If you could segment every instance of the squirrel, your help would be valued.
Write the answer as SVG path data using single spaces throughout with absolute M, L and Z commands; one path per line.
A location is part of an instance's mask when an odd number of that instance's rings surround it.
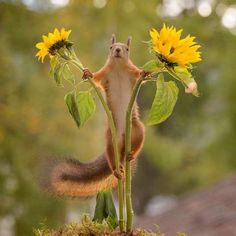
M 49 192 L 59 195 L 75 197 L 87 197 L 95 195 L 99 190 L 116 187 L 118 182 L 118 178 L 122 178 L 119 173 L 124 173 L 123 166 L 125 158 L 125 146 L 124 142 L 125 124 L 125 116 L 135 83 L 145 72 L 133 64 L 129 57 L 129 53 L 131 38 L 130 36 L 126 44 L 117 42 L 114 34 L 112 36 L 110 50 L 106 64 L 98 71 L 92 74 L 88 69 L 84 69 L 83 78 L 91 78 L 105 93 L 107 104 L 113 116 L 117 132 L 121 162 L 120 171 L 116 170 L 114 154 L 112 142 L 111 130 L 107 127 L 106 136 L 106 152 L 93 161 L 88 163 L 83 163 L 74 159 L 53 160 L 47 166 L 43 184 Z M 132 114 L 132 130 L 131 153 L 128 160 L 134 162 L 141 150 L 143 145 L 145 132 L 143 123 L 139 120 L 138 104 L 135 102 Z

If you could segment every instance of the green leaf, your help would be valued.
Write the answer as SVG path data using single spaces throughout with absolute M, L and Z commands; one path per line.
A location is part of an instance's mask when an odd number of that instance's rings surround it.
M 68 65 L 69 64 L 65 64 L 63 68 L 63 75 L 64 79 L 71 83 L 71 84 L 75 84 L 75 77 L 74 75 L 71 71 Z
M 79 113 L 80 119 L 80 126 L 78 127 L 82 127 L 94 113 L 96 109 L 96 104 L 93 97 L 91 93 L 87 91 L 82 91 L 84 92 L 79 92 L 77 96 L 76 97 L 76 101 Z
M 178 94 L 178 89 L 174 81 L 165 82 L 163 78 L 162 79 L 161 77 L 157 79 L 156 88 L 156 92 L 155 96 L 149 115 L 148 121 L 148 125 L 153 125 L 161 123 L 167 119 L 172 113 L 177 100 Z
M 54 70 L 54 79 L 56 83 L 58 86 L 62 86 L 61 77 L 61 76 L 63 69 L 63 64 L 59 63 L 57 63 Z
M 102 223 L 104 219 L 105 220 L 110 228 L 113 229 L 114 229 L 118 226 L 118 222 L 117 215 L 115 207 L 113 200 L 112 191 L 110 190 L 106 190 L 108 191 L 102 191 L 98 192 L 96 199 L 96 204 L 94 216 L 93 221 L 98 221 L 96 222 Z
M 193 95 L 198 97 L 199 95 L 198 89 L 197 88 L 197 84 L 193 77 L 191 73 L 187 68 L 178 66 L 175 66 L 173 70 L 174 73 L 183 84 L 185 87 L 185 92 L 187 93 L 191 93 Z
M 177 73 L 175 74 L 179 76 L 182 81 L 186 81 L 187 82 L 192 76 L 190 72 L 187 68 L 178 66 L 175 66 L 174 68 L 174 72 Z
M 54 69 L 56 64 L 57 64 L 58 58 L 57 56 L 52 56 L 50 59 L 50 65 L 52 69 Z
M 62 86 L 62 77 L 66 80 L 72 84 L 75 84 L 75 77 L 73 73 L 71 71 L 67 63 L 65 62 L 60 61 L 58 57 L 56 56 L 52 56 L 50 60 L 50 68 L 49 77 L 55 80 L 55 81 L 58 86 Z
M 107 221 L 108 224 L 111 229 L 115 229 L 118 225 L 118 222 L 117 215 L 113 199 L 112 192 L 113 191 L 109 190 L 104 192 L 106 205 L 105 209 L 107 216 L 108 216 L 106 221 Z
M 88 120 L 94 113 L 96 109 L 96 104 L 93 97 L 91 93 L 87 91 L 82 91 L 84 92 L 79 92 L 78 95 L 74 95 L 76 94 L 73 92 L 68 93 L 65 97 L 65 100 L 70 113 L 75 121 L 79 129 L 80 128 L 84 126 L 84 125 Z
M 98 221 L 96 222 L 102 223 L 103 219 L 107 218 L 106 212 L 105 209 L 105 196 L 103 191 L 99 192 L 98 191 L 96 198 L 96 204 L 95 211 L 93 219 L 93 221 Z
M 53 79 L 54 79 L 54 73 L 55 67 L 58 62 L 57 58 L 58 57 L 54 56 L 50 58 L 50 68 L 49 77 Z
M 69 111 L 71 115 L 79 128 L 80 126 L 80 117 L 76 101 L 76 97 L 75 93 L 71 92 L 65 95 L 65 101 L 67 105 Z
M 58 86 L 62 86 L 61 77 L 61 72 L 62 74 L 64 64 L 60 63 L 60 61 L 59 61 L 57 56 L 53 56 L 52 58 L 51 56 L 50 63 L 50 68 L 49 77 L 55 80 L 55 81 Z
M 163 67 L 163 65 L 160 61 L 156 60 L 151 60 L 149 61 L 142 67 L 145 71 L 150 72 L 159 72 Z

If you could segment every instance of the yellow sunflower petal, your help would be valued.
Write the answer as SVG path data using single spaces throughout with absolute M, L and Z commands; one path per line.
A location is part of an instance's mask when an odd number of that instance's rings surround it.
M 162 58 L 166 60 L 162 62 L 168 62 L 175 63 L 179 65 L 184 66 L 188 65 L 188 64 L 197 62 L 201 60 L 201 56 L 199 51 L 197 50 L 201 47 L 195 41 L 195 37 L 189 35 L 184 38 L 181 39 L 182 29 L 181 29 L 177 31 L 175 27 L 171 26 L 172 27 L 168 27 L 164 23 L 163 26 L 159 33 L 156 29 L 151 29 L 149 33 L 152 40 L 152 48 L 156 53 L 161 54 Z
M 56 40 L 55 39 L 55 35 L 53 33 L 49 33 L 48 36 L 49 41 L 52 45 L 53 44 L 58 41 Z
M 56 28 L 55 27 L 54 31 L 53 35 L 54 33 L 54 37 L 58 37 L 56 38 L 60 39 L 60 33 L 58 29 Z
M 45 47 L 43 42 L 39 42 L 41 43 L 37 43 L 35 46 L 36 48 L 41 49 Z
M 37 56 L 39 61 L 41 59 L 42 64 L 43 63 L 45 56 L 49 53 L 46 51 L 41 51 L 43 50 L 39 51 L 36 55 L 36 58 Z
M 42 37 L 43 41 L 36 44 L 35 47 L 40 50 L 36 53 L 36 57 L 43 62 L 45 57 L 48 56 L 46 55 L 52 56 L 51 54 L 52 52 L 50 51 L 55 49 L 52 49 L 52 46 L 59 42 L 63 40 L 67 40 L 71 32 L 71 30 L 67 31 L 63 28 L 60 30 L 57 28 L 55 28 L 52 34 L 50 31 L 47 36 L 43 35 Z
M 159 38 L 159 33 L 156 31 L 158 30 L 152 29 L 149 31 L 151 37 L 153 40 L 157 39 L 158 36 Z
M 64 35 L 64 39 L 67 40 L 71 32 L 71 30 L 67 30 L 69 31 L 65 31 Z
M 66 34 L 65 28 L 62 28 L 60 32 L 61 38 L 64 39 L 66 35 L 65 32 Z

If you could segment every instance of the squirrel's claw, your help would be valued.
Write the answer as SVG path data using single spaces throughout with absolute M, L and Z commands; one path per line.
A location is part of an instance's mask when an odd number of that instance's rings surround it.
M 121 163 L 120 166 L 120 172 L 123 176 L 124 174 L 125 170 L 124 172 L 124 167 Z
M 94 77 L 93 76 L 93 75 L 88 68 L 84 68 L 83 73 L 82 79 L 86 80 L 86 79 Z
M 134 151 L 131 151 L 128 155 L 128 161 L 131 161 L 135 159 L 134 155 Z

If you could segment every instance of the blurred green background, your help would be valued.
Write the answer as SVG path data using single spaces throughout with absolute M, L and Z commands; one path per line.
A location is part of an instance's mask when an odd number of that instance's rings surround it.
M 74 156 L 83 161 L 91 159 L 102 152 L 104 147 L 105 116 L 99 104 L 96 114 L 83 130 L 78 130 L 70 116 L 63 99 L 65 93 L 72 88 L 66 83 L 64 88 L 59 88 L 48 78 L 49 62 L 42 64 L 35 59 L 36 51 L 35 44 L 41 40 L 41 35 L 51 31 L 54 27 L 72 29 L 71 39 L 74 43 L 76 51 L 83 63 L 93 71 L 97 70 L 104 64 L 108 52 L 111 34 L 115 32 L 119 41 L 125 41 L 130 34 L 133 38 L 131 49 L 131 57 L 134 63 L 141 66 L 152 57 L 143 41 L 149 40 L 148 32 L 152 27 L 159 28 L 165 23 L 184 29 L 184 33 L 196 36 L 201 48 L 203 60 L 194 71 L 201 95 L 200 99 L 184 93 L 182 86 L 178 101 L 173 114 L 167 121 L 160 125 L 147 128 L 145 146 L 139 161 L 138 169 L 134 180 L 133 195 L 136 214 L 142 214 L 149 199 L 158 194 L 180 195 L 204 187 L 235 171 L 236 165 L 236 80 L 235 76 L 236 28 L 236 1 L 198 0 L 165 0 L 161 1 L 153 0 L 90 0 L 86 1 L 52 0 L 0 0 L 0 160 L 0 235 L 32 235 L 32 229 L 45 223 L 51 227 L 60 225 L 69 219 L 67 209 L 72 209 L 74 213 L 89 209 L 86 205 L 89 201 L 58 199 L 49 196 L 41 192 L 37 183 L 36 172 L 38 159 L 49 156 Z M 141 116 L 145 122 L 154 94 L 154 87 L 150 84 L 143 87 L 138 99 L 141 109 Z M 79 80 L 82 75 L 77 72 L 76 76 Z

